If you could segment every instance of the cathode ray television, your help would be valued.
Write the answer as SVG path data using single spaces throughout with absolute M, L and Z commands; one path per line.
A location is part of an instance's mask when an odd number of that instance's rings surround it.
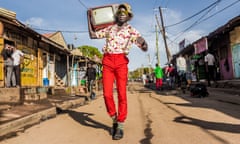
M 87 10 L 88 26 L 90 28 L 95 32 L 96 31 L 104 28 L 114 24 L 115 22 L 115 18 L 114 16 L 118 8 L 119 4 L 110 4 L 112 5 L 107 5 L 91 8 Z M 90 37 L 91 39 L 95 39 L 97 37 L 95 37 L 89 32 Z

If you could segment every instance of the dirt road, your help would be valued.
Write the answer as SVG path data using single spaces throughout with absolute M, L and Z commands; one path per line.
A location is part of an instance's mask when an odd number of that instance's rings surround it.
M 0 144 L 239 144 L 240 140 L 240 112 L 239 105 L 225 103 L 208 98 L 199 99 L 197 98 L 192 98 L 187 95 L 173 96 L 166 96 L 160 95 L 151 90 L 145 89 L 139 84 L 130 84 L 128 94 L 128 107 L 129 111 L 127 120 L 125 123 L 125 133 L 124 138 L 118 141 L 113 141 L 110 134 L 111 120 L 107 114 L 102 96 L 87 105 L 74 109 L 66 111 L 55 118 L 45 121 L 28 129 L 22 133 L 18 133 L 18 136 L 0 142 Z

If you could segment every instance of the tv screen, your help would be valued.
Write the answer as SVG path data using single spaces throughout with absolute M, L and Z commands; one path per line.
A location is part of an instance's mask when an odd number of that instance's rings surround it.
M 88 27 L 95 31 L 102 29 L 110 25 L 113 25 L 115 23 L 115 19 L 114 16 L 119 5 L 120 4 L 113 4 L 109 5 L 106 5 L 92 8 L 88 9 L 87 13 L 88 23 Z M 91 35 L 91 33 L 89 33 L 91 38 L 96 38 Z
M 114 12 L 112 7 L 104 7 L 95 9 L 92 10 L 92 14 L 93 24 L 95 25 L 99 25 L 103 24 L 110 23 L 114 22 Z

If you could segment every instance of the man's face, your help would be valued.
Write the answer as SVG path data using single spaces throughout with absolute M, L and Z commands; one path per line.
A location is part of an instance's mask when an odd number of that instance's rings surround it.
M 11 46 L 8 44 L 6 44 L 5 47 L 7 49 L 11 49 Z
M 118 22 L 123 23 L 127 22 L 129 19 L 129 15 L 127 10 L 123 8 L 119 8 L 121 9 L 118 9 L 117 14 Z

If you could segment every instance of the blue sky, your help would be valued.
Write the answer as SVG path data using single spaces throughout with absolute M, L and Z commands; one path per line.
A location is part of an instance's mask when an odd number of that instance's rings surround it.
M 139 0 L 124 0 L 126 1 L 118 0 L 18 0 L 0 0 L 0 7 L 16 12 L 18 20 L 28 25 L 40 33 L 47 33 L 59 30 L 63 32 L 65 39 L 68 44 L 73 44 L 76 46 L 89 45 L 97 47 L 100 51 L 104 43 L 104 40 L 94 40 L 90 39 L 87 30 L 87 21 L 86 12 L 88 8 L 90 8 L 108 4 L 122 3 L 126 2 L 131 4 L 134 15 L 133 19 L 129 23 L 137 29 L 147 41 L 149 45 L 149 51 L 145 53 L 143 52 L 135 46 L 131 49 L 129 56 L 130 61 L 128 69 L 133 70 L 139 67 L 152 65 L 154 67 L 156 60 L 156 40 L 155 25 L 157 24 L 155 16 L 159 17 L 159 6 L 161 6 L 168 39 L 167 41 L 171 54 L 174 54 L 178 52 L 178 44 L 181 40 L 186 39 L 186 43 L 191 43 L 215 30 L 226 23 L 231 19 L 239 15 L 240 13 L 240 0 L 219 0 L 219 3 L 188 20 L 174 26 L 169 25 L 175 24 L 197 13 L 217 1 L 218 0 Z M 163 40 L 161 35 L 159 35 L 158 45 L 160 52 L 160 63 L 162 67 L 167 61 Z M 189 29 L 188 28 L 192 25 L 194 26 Z

